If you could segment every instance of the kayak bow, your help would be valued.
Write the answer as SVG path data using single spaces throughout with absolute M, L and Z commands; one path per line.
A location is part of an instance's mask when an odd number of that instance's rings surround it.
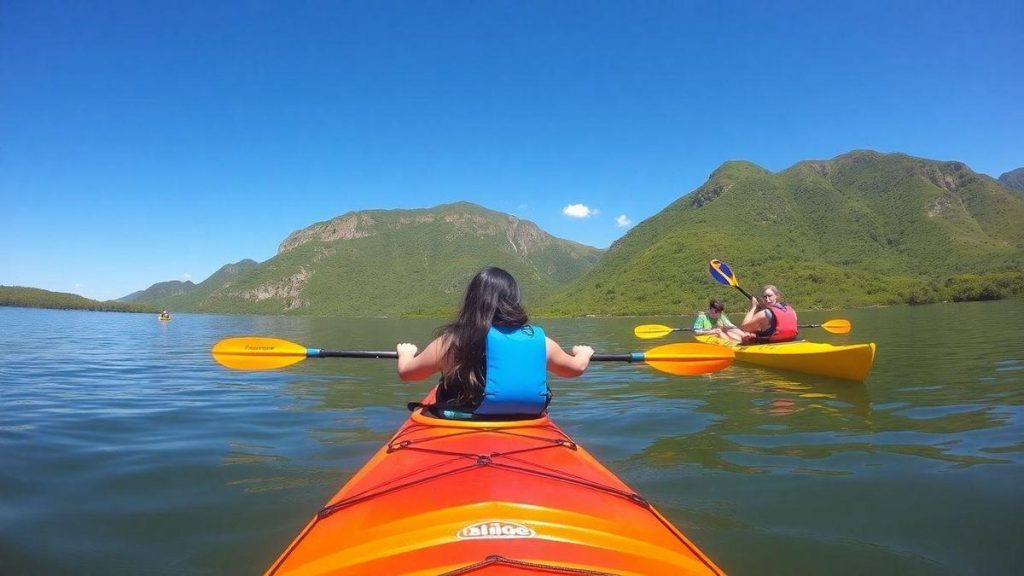
M 663 516 L 563 432 L 548 416 L 519 421 L 457 421 L 438 419 L 418 408 L 384 447 L 320 510 L 268 571 L 268 575 L 359 574 L 388 574 L 437 575 L 614 574 L 618 575 L 683 574 L 720 575 L 722 571 Z M 432 402 L 432 392 L 423 403 Z

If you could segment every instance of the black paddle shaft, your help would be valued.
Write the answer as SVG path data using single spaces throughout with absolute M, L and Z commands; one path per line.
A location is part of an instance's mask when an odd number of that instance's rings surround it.
M 397 359 L 397 352 L 393 351 L 336 351 L 330 350 L 310 349 L 307 353 L 307 357 L 313 357 L 326 358 L 331 357 L 354 358 L 383 359 Z M 591 361 L 634 362 L 642 362 L 644 359 L 642 353 L 632 353 L 616 354 L 603 353 L 599 354 L 595 354 L 591 357 Z
M 317 357 L 324 358 L 331 357 L 354 358 L 383 359 L 397 359 L 398 356 L 396 351 L 342 351 L 322 350 L 316 349 L 307 351 L 307 357 Z

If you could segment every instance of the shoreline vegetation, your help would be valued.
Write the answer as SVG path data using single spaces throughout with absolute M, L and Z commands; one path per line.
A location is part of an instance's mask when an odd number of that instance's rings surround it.
M 928 284 L 908 293 L 893 294 L 893 298 L 888 302 L 846 307 L 850 309 L 884 307 L 891 306 L 1002 300 L 1024 297 L 1024 271 L 955 276 L 941 285 Z M 76 294 L 47 291 L 43 289 L 15 286 L 0 286 L 0 306 L 65 310 L 81 310 L 106 312 L 159 313 L 163 309 L 157 306 L 110 301 L 95 301 Z M 680 311 L 653 311 L 631 314 L 617 314 L 595 310 L 585 313 L 569 313 L 546 307 L 539 302 L 531 311 L 532 315 L 543 317 L 631 317 L 680 314 Z M 451 311 L 435 310 L 383 316 L 401 318 L 422 318 L 447 317 Z M 837 307 L 800 306 L 800 310 L 831 310 Z M 312 316 L 330 316 L 345 317 L 349 314 L 313 314 Z M 208 311 L 193 311 L 181 309 L 177 312 L 211 313 Z M 304 315 L 302 314 L 272 313 L 271 315 Z M 246 311 L 220 313 L 252 313 Z
M 156 306 L 140 304 L 131 304 L 114 301 L 100 301 L 92 300 L 76 294 L 56 292 L 35 288 L 15 286 L 0 286 L 0 306 L 65 310 L 80 310 L 114 312 L 145 313 L 158 313 L 162 310 Z

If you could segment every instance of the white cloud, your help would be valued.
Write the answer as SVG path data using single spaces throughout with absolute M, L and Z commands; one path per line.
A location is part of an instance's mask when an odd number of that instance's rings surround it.
M 192 279 L 192 278 L 191 274 L 186 272 L 181 275 L 182 279 L 182 281 L 188 281 Z
M 633 222 L 624 214 L 620 214 L 615 220 L 617 227 L 625 227 L 630 226 Z
M 595 209 L 592 209 L 583 204 L 573 204 L 566 206 L 563 210 L 563 214 L 573 218 L 586 218 L 597 215 L 599 211 Z

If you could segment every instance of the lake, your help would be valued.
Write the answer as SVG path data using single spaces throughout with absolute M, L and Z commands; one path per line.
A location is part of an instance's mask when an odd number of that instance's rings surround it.
M 702 377 L 675 377 L 644 366 L 597 363 L 579 379 L 553 379 L 552 417 L 572 436 L 663 513 L 730 574 L 864 574 L 939 575 L 1024 574 L 1024 337 L 1024 300 L 802 313 L 802 324 L 849 317 L 855 329 L 845 336 L 804 329 L 807 339 L 836 343 L 877 342 L 875 368 L 865 384 L 737 365 Z M 354 319 L 176 314 L 169 323 L 150 315 L 0 308 L 0 574 L 260 574 L 329 497 L 384 443 L 407 416 L 406 402 L 420 399 L 431 384 L 398 382 L 393 360 L 310 359 L 280 372 L 234 372 L 213 363 L 209 350 L 219 339 L 242 335 L 277 336 L 315 348 L 391 350 L 399 340 L 425 344 L 439 320 Z M 587 342 L 600 352 L 639 351 L 687 336 L 647 341 L 634 339 L 632 327 L 647 322 L 689 327 L 690 317 L 556 319 L 538 322 L 564 347 Z

